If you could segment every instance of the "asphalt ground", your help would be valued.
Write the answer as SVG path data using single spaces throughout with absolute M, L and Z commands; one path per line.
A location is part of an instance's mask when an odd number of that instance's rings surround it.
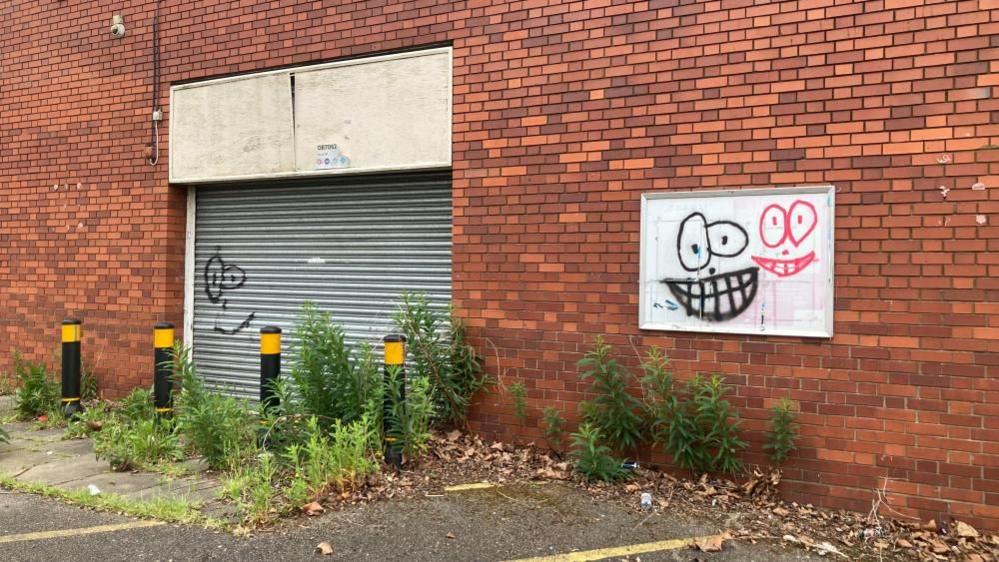
M 556 484 L 522 485 L 461 491 L 412 499 L 382 501 L 334 509 L 319 517 L 288 520 L 275 528 L 243 537 L 189 526 L 168 524 L 91 511 L 29 494 L 0 491 L 0 561 L 107 560 L 246 560 L 250 561 L 319 560 L 495 561 L 559 555 L 575 561 L 600 559 L 658 561 L 750 561 L 819 560 L 819 556 L 771 542 L 727 541 L 721 552 L 702 552 L 686 546 L 689 538 L 716 534 L 725 529 L 665 511 L 646 514 L 598 500 L 581 491 Z M 328 541 L 334 553 L 327 556 L 316 553 L 318 543 Z

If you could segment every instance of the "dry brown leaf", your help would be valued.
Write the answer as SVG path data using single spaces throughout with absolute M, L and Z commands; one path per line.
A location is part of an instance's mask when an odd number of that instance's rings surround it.
M 446 535 L 447 540 L 448 539 L 454 539 L 456 538 L 454 534 L 450 532 Z
M 447 437 L 448 441 L 452 442 L 456 442 L 461 436 L 461 431 L 456 429 L 447 433 Z
M 956 536 L 964 538 L 978 538 L 979 534 L 975 528 L 968 524 L 960 521 L 955 523 L 955 532 Z
M 895 543 L 897 547 L 901 548 L 905 548 L 908 549 L 913 548 L 913 544 L 907 540 L 903 538 L 898 538 Z
M 323 513 L 326 509 L 319 503 L 314 501 L 301 507 L 302 509 L 308 516 L 315 516 Z
M 315 551 L 322 555 L 333 555 L 333 548 L 329 542 L 323 541 L 317 545 Z
M 949 549 L 945 543 L 936 539 L 930 541 L 933 552 L 937 554 L 943 554 L 949 552 Z
M 786 517 L 790 515 L 790 511 L 783 507 L 779 506 L 772 510 L 772 512 L 776 515 L 780 517 Z
M 625 485 L 625 491 L 629 493 L 633 493 L 638 491 L 641 490 L 641 486 L 637 484 L 632 483 Z
M 714 552 L 721 551 L 725 541 L 731 539 L 731 534 L 727 531 L 720 534 L 707 537 L 703 537 L 693 540 L 692 547 L 704 552 Z

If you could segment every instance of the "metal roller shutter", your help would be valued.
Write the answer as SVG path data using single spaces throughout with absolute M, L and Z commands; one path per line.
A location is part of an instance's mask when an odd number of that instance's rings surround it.
M 353 346 L 362 341 L 377 343 L 392 330 L 392 320 L 401 292 L 423 292 L 435 308 L 447 309 L 451 294 L 451 187 L 449 174 L 411 174 L 403 176 L 359 176 L 308 184 L 280 184 L 197 188 L 196 192 L 193 357 L 202 377 L 213 387 L 247 397 L 259 396 L 259 328 L 274 324 L 284 329 L 285 371 L 290 367 L 294 325 L 305 300 L 332 314 Z

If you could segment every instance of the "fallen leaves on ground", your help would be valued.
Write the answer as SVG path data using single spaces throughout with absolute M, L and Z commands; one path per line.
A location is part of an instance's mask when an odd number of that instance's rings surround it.
M 781 501 L 778 489 L 782 479 L 780 470 L 751 469 L 741 483 L 724 478 L 681 479 L 662 471 L 637 468 L 628 482 L 613 484 L 586 482 L 573 472 L 571 465 L 552 452 L 535 447 L 531 444 L 521 446 L 485 440 L 478 436 L 457 430 L 434 433 L 427 453 L 417 463 L 409 462 L 400 473 L 387 472 L 369 477 L 362 488 L 350 494 L 330 496 L 325 502 L 327 506 L 409 497 L 441 497 L 446 486 L 485 481 L 501 486 L 520 481 L 558 481 L 585 491 L 599 500 L 612 501 L 636 512 L 642 512 L 639 497 L 642 492 L 651 492 L 655 511 L 677 517 L 693 517 L 717 522 L 718 527 L 730 529 L 728 540 L 775 541 L 792 544 L 820 555 L 865 560 L 908 560 L 931 561 L 956 559 L 977 562 L 999 562 L 999 535 L 984 535 L 963 521 L 940 526 L 936 523 L 904 522 L 881 516 L 871 520 L 869 514 L 821 509 L 812 505 Z
M 703 552 L 714 552 L 721 551 L 724 545 L 725 541 L 730 540 L 732 537 L 730 533 L 726 531 L 726 532 L 716 535 L 705 537 L 701 537 L 694 540 L 691 546 Z
M 303 506 L 302 510 L 306 515 L 310 516 L 314 516 L 319 515 L 325 512 L 325 508 L 318 502 L 314 502 L 316 501 L 310 503 Z

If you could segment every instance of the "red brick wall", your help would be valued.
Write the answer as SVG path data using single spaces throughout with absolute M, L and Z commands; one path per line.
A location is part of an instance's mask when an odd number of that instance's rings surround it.
M 559 405 L 572 414 L 582 396 L 574 364 L 591 336 L 602 332 L 629 358 L 632 346 L 665 345 L 680 376 L 715 371 L 728 376 L 756 450 L 768 406 L 785 395 L 800 403 L 803 434 L 796 457 L 787 468 L 787 493 L 822 505 L 863 509 L 886 477 L 893 508 L 925 517 L 953 517 L 999 529 L 999 304 L 999 180 L 999 140 L 999 8 L 995 0 L 941 1 L 906 0 L 777 2 L 648 0 L 528 1 L 186 2 L 162 0 L 164 83 L 446 42 L 454 44 L 454 299 L 496 372 L 495 344 L 505 380 L 524 379 L 532 406 Z M 76 0 L 69 6 L 13 0 L 0 7 L 0 191 L 0 367 L 12 346 L 41 358 L 57 346 L 54 329 L 63 315 L 78 314 L 86 321 L 86 357 L 97 364 L 105 386 L 119 392 L 149 379 L 149 328 L 156 319 L 182 319 L 184 191 L 166 185 L 166 158 L 154 169 L 142 161 L 148 137 L 151 1 L 120 2 L 130 35 L 115 42 L 107 31 L 112 11 L 93 1 Z M 837 186 L 836 336 L 832 341 L 641 332 L 637 328 L 639 195 L 652 190 L 826 183 Z M 509 436 L 509 399 L 485 397 L 474 415 L 479 429 Z M 536 414 L 520 434 L 537 437 Z

